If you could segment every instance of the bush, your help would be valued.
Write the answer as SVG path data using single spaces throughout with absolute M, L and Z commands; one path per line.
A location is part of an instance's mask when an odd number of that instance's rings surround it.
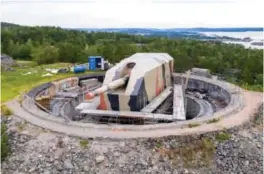
M 88 144 L 88 140 L 84 139 L 81 139 L 79 142 L 81 147 L 83 148 L 87 148 Z
M 215 119 L 212 119 L 208 121 L 207 120 L 207 124 L 215 123 L 219 121 L 221 119 L 217 118 L 213 118 Z
M 191 128 L 200 126 L 200 124 L 196 123 L 190 123 L 189 125 L 188 123 L 188 128 Z
M 7 116 L 12 115 L 13 114 L 12 110 L 9 109 L 6 105 L 2 105 L 1 108 L 1 114 Z
M 189 143 L 184 145 L 184 146 L 167 150 L 166 153 L 168 156 L 171 161 L 172 159 L 172 163 L 176 168 L 181 162 L 185 168 L 193 168 L 208 167 L 212 165 L 213 160 L 215 152 L 215 148 L 214 144 L 212 140 L 207 138 L 203 138 L 200 140 L 196 140 L 192 141 Z
M 232 136 L 228 133 L 222 132 L 224 133 L 220 133 L 216 135 L 216 140 L 220 142 L 222 142 L 226 140 L 229 140 L 231 137 Z
M 7 156 L 9 152 L 8 136 L 7 136 L 6 132 L 7 128 L 5 124 L 3 123 L 1 123 L 1 161 L 3 161 Z

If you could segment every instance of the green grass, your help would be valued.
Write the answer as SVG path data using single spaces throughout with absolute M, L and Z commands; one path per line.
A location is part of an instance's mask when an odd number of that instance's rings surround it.
M 80 146 L 83 148 L 87 148 L 88 146 L 88 140 L 85 139 L 81 139 L 79 142 Z
M 1 161 L 2 161 L 6 158 L 9 153 L 9 149 L 10 151 L 8 141 L 8 137 L 6 133 L 7 128 L 5 124 L 2 122 L 1 125 Z
M 264 90 L 263 85 L 255 85 L 241 84 L 243 85 L 238 85 L 242 87 L 240 88 L 243 88 L 247 90 L 253 91 L 264 92 Z
M 188 128 L 191 128 L 200 126 L 200 124 L 196 123 L 190 123 L 189 125 L 188 123 Z
M 12 110 L 11 110 L 5 105 L 1 105 L 1 114 L 5 116 L 8 116 L 13 114 Z
M 229 140 L 231 138 L 231 134 L 224 132 L 220 133 L 218 133 L 215 137 L 218 142 L 222 142 L 226 140 Z
M 157 142 L 156 144 L 156 148 L 162 148 L 162 143 L 161 142 Z
M 219 121 L 221 119 L 217 118 L 213 118 L 215 119 L 212 119 L 208 121 L 207 120 L 207 124 L 215 123 Z
M 244 89 L 251 91 L 264 92 L 264 89 L 263 84 L 257 84 L 251 85 L 245 82 L 236 82 L 234 79 L 228 78 L 225 80 L 236 85 Z
M 172 160 L 173 165 L 176 167 L 181 163 L 183 163 L 183 166 L 186 168 L 208 167 L 213 164 L 212 163 L 215 151 L 215 147 L 213 141 L 207 138 L 203 138 L 203 139 L 190 142 L 190 143 L 178 148 L 170 149 L 170 150 L 166 152 L 166 153 L 171 161 Z
M 20 60 L 16 60 L 17 66 L 30 67 L 36 66 L 38 64 L 36 62 L 32 61 Z
M 27 122 L 25 121 L 21 122 L 18 122 L 14 125 L 16 126 L 18 131 L 20 132 L 24 131 L 27 125 Z
M 34 65 L 31 61 L 30 66 L 26 67 L 15 67 L 16 71 L 4 72 L 1 73 L 1 103 L 9 100 L 14 98 L 24 92 L 29 90 L 34 87 L 47 82 L 68 77 L 75 76 L 77 75 L 73 73 L 72 72 L 59 74 L 53 74 L 53 76 L 49 77 L 42 77 L 42 75 L 48 73 L 45 69 L 46 68 L 61 68 L 66 67 L 70 65 L 69 63 L 60 63 L 45 65 L 38 66 Z M 28 75 L 21 75 L 28 72 L 32 72 L 32 74 Z M 84 74 L 90 73 L 94 73 L 92 72 L 85 72 Z M 96 72 L 98 71 L 93 71 Z

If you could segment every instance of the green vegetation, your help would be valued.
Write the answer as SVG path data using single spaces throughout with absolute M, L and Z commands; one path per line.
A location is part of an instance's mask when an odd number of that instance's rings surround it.
M 36 62 L 32 61 L 22 60 L 16 60 L 17 65 L 14 67 L 18 66 L 17 67 L 21 66 L 19 67 L 32 67 L 37 65 Z
M 8 136 L 7 136 L 6 132 L 7 128 L 5 124 L 2 122 L 1 125 L 1 161 L 3 161 L 7 156 L 9 152 Z
M 21 132 L 24 130 L 27 125 L 27 122 L 25 121 L 21 122 L 18 122 L 14 125 L 16 126 L 18 131 Z
M 179 164 L 183 162 L 184 167 L 189 168 L 203 167 L 207 167 L 211 165 L 212 163 L 215 150 L 215 147 L 213 141 L 209 139 L 205 138 L 201 139 L 203 140 L 195 140 L 195 141 L 185 145 L 182 147 L 174 149 L 171 149 L 168 151 L 166 153 L 171 160 L 172 160 L 173 164 L 177 166 Z
M 88 146 L 88 142 L 89 144 L 88 140 L 84 139 L 81 139 L 79 142 L 80 146 L 83 148 L 87 148 Z
M 156 148 L 162 148 L 162 143 L 161 142 L 157 142 L 156 144 Z
M 253 123 L 253 126 L 257 128 L 257 130 L 261 131 L 262 133 L 263 131 L 263 102 L 259 107 L 255 114 L 254 115 L 254 119 L 252 123 Z
M 46 68 L 61 68 L 66 67 L 70 65 L 69 63 L 59 63 L 43 65 L 39 65 L 37 66 L 33 64 L 35 63 L 29 62 L 31 63 L 27 62 L 31 65 L 29 66 L 18 68 L 16 68 L 16 71 L 6 72 L 2 72 L 1 75 L 1 83 L 2 81 L 1 88 L 1 102 L 4 102 L 13 98 L 21 94 L 22 93 L 27 91 L 34 87 L 44 83 L 47 82 L 51 81 L 72 76 L 75 76 L 75 74 L 70 72 L 69 73 L 61 74 L 53 74 L 53 76 L 43 77 L 42 76 L 42 75 L 47 73 Z M 22 75 L 28 73 L 26 72 L 30 72 L 33 74 L 26 75 Z M 92 73 L 90 72 L 85 72 L 88 73 Z
M 207 124 L 215 123 L 219 121 L 221 119 L 219 118 L 215 118 L 213 119 L 212 119 L 208 121 L 207 120 Z
M 65 62 L 80 63 L 87 62 L 88 56 L 95 55 L 101 55 L 113 63 L 118 62 L 122 59 L 137 52 L 168 52 L 175 60 L 175 70 L 179 72 L 185 71 L 193 67 L 208 68 L 214 74 L 221 75 L 221 77 L 231 82 L 238 84 L 247 89 L 254 90 L 263 91 L 263 50 L 247 49 L 240 45 L 233 45 L 216 42 L 187 39 L 170 39 L 162 37 L 148 37 L 118 33 L 94 32 L 89 33 L 84 31 L 71 30 L 67 30 L 57 27 L 30 27 L 7 24 L 2 26 L 1 34 L 2 44 L 1 43 L 2 52 L 15 58 L 21 60 L 33 60 L 39 64 L 47 64 L 59 62 Z M 7 92 L 3 90 L 2 94 Z M 8 94 L 10 97 L 14 94 Z
M 263 85 L 259 84 L 255 85 L 250 85 L 247 83 L 239 83 L 241 84 L 236 84 L 238 85 L 245 89 L 255 91 L 263 91 L 264 90 Z
M 1 105 L 1 114 L 5 116 L 8 116 L 13 114 L 12 110 L 11 110 L 5 105 Z
M 190 123 L 189 125 L 188 123 L 188 128 L 191 128 L 200 126 L 200 124 L 196 123 Z
M 217 141 L 222 142 L 226 140 L 228 140 L 232 137 L 231 136 L 230 134 L 226 132 L 221 132 L 223 133 L 218 133 L 215 137 Z

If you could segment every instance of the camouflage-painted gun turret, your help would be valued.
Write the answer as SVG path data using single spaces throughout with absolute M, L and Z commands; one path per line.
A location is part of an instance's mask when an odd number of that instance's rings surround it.
M 100 103 L 98 109 L 106 110 L 125 111 L 139 111 L 145 106 L 154 98 L 160 94 L 166 87 L 171 86 L 172 75 L 173 71 L 173 58 L 169 54 L 165 53 L 137 53 L 124 59 L 106 72 L 104 81 L 102 87 L 94 91 L 90 92 L 86 94 L 86 99 L 91 99 L 96 96 L 100 96 Z

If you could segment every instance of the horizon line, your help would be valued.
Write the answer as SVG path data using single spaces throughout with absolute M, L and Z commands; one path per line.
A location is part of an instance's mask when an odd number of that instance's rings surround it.
M 252 26 L 248 27 L 244 26 L 244 27 L 239 26 L 235 27 L 224 27 L 226 26 L 220 27 L 209 27 L 211 26 L 205 27 L 207 26 L 199 27 L 200 26 L 192 27 L 170 27 L 166 28 L 158 27 L 65 27 L 53 25 L 32 25 L 22 24 L 10 22 L 1 21 L 1 25 L 3 23 L 7 23 L 15 25 L 25 26 L 32 27 L 59 27 L 63 29 L 168 29 L 166 30 L 171 29 L 232 29 L 237 28 L 257 29 L 264 29 L 264 26 Z

